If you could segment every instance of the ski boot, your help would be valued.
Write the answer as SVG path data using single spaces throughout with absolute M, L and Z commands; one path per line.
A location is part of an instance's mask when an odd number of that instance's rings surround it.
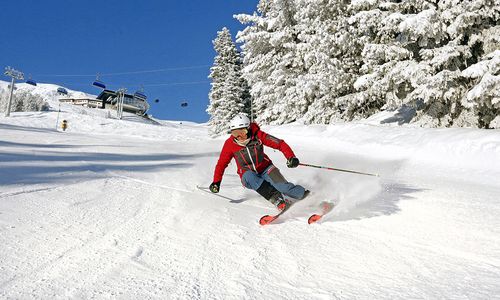
M 286 199 L 282 196 L 281 196 L 278 201 L 278 204 L 275 204 L 280 211 L 285 210 L 287 209 L 294 203 L 287 199 Z M 305 192 L 303 196 L 300 200 L 302 200 L 306 198 L 310 193 L 310 190 L 305 190 Z M 296 201 L 298 201 L 297 199 Z
M 291 202 L 285 199 L 281 192 L 280 192 L 273 186 L 268 182 L 264 181 L 261 185 L 256 191 L 261 195 L 267 200 L 271 202 L 274 205 L 280 210 L 288 209 L 290 207 L 291 203 Z
M 280 195 L 275 199 L 270 199 L 271 202 L 281 211 L 288 209 L 292 204 L 293 203 L 286 199 L 281 195 Z

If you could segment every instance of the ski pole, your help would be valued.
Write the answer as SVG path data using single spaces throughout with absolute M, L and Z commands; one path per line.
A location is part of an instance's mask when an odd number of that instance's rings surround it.
M 334 168 L 322 166 L 313 165 L 309 164 L 299 163 L 299 165 L 304 166 L 318 168 L 330 170 L 344 172 L 352 173 L 356 174 L 372 176 L 376 176 L 379 177 L 379 175 L 378 174 L 374 174 L 361 172 L 349 170 Z
M 231 201 L 229 202 L 236 202 L 240 200 L 237 200 L 221 195 L 217 193 L 212 193 L 209 189 L 209 187 L 205 187 L 199 186 L 197 184 L 196 188 L 200 190 L 210 194 L 214 196 L 220 197 L 226 199 Z

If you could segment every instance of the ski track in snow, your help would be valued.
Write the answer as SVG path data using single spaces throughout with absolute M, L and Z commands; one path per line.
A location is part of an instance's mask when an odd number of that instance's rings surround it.
M 208 186 L 223 139 L 209 139 L 205 127 L 184 125 L 185 132 L 174 127 L 167 133 L 153 132 L 144 137 L 129 135 L 108 136 L 95 133 L 30 129 L 22 117 L 0 120 L 0 272 L 0 299 L 100 299 L 105 298 L 148 299 L 407 299 L 465 298 L 492 299 L 500 295 L 500 219 L 499 186 L 467 180 L 466 176 L 443 178 L 437 165 L 417 165 L 405 158 L 368 157 L 345 151 L 333 141 L 321 153 L 316 144 L 304 145 L 299 137 L 282 135 L 279 128 L 276 135 L 285 138 L 300 157 L 326 159 L 329 163 L 363 171 L 380 170 L 383 175 L 381 179 L 304 168 L 286 169 L 282 154 L 269 150 L 269 155 L 287 178 L 313 188 L 309 204 L 329 198 L 337 202 L 337 207 L 317 224 L 307 225 L 306 203 L 298 203 L 276 224 L 262 227 L 257 224 L 260 216 L 276 211 L 255 193 L 242 188 L 233 163 L 227 169 L 221 189 L 221 197 L 196 189 L 197 185 Z M 190 135 L 183 143 L 182 134 Z

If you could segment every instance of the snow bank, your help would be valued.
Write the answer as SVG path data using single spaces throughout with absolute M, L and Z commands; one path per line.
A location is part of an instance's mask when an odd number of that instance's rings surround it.
M 278 127 L 269 127 L 265 129 L 280 137 L 288 138 L 301 137 L 295 140 L 298 145 L 305 145 L 319 149 L 329 149 L 333 152 L 349 153 L 355 156 L 399 161 L 410 166 L 417 166 L 435 170 L 449 171 L 449 174 L 439 173 L 440 175 L 453 177 L 458 176 L 452 171 L 461 170 L 460 174 L 467 174 L 471 175 L 479 173 L 494 175 L 500 173 L 500 131 L 496 130 L 469 129 L 465 128 L 452 128 L 440 129 L 403 126 L 402 127 L 374 125 L 359 123 L 352 124 L 340 124 L 327 126 L 321 125 L 310 126 L 296 125 L 292 124 Z M 390 174 L 384 174 L 384 170 L 378 171 L 372 166 L 364 166 L 364 172 L 379 173 L 383 176 L 392 174 L 393 170 L 387 170 Z M 309 157 L 302 160 L 316 161 L 317 164 L 329 163 L 315 157 Z M 495 183 L 498 179 L 493 177 L 489 183 Z M 484 180 L 483 176 L 477 178 Z

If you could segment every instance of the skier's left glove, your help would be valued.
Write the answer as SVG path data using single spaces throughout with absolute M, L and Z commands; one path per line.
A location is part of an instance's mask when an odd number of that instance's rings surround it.
M 218 181 L 220 182 L 212 182 L 214 183 L 210 184 L 209 189 L 212 193 L 218 193 L 220 189 L 220 183 L 222 182 Z
M 291 157 L 293 158 L 288 159 L 287 163 L 287 167 L 290 168 L 294 168 L 298 166 L 299 164 L 299 159 L 295 157 Z

